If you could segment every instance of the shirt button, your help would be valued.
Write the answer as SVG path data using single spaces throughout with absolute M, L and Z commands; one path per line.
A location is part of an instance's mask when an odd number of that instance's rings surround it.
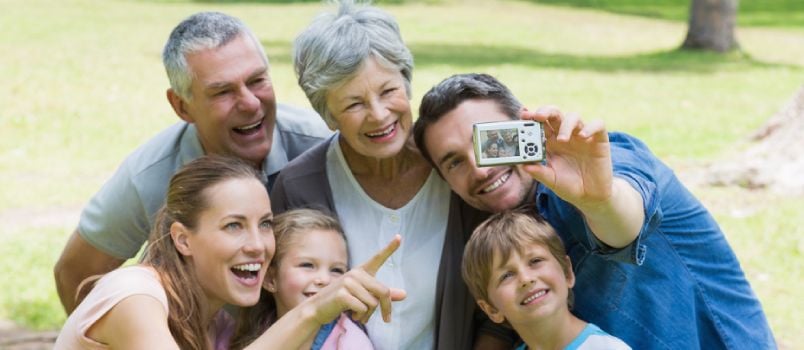
M 390 221 L 393 223 L 398 223 L 399 221 L 399 216 L 394 214 L 392 215 L 390 215 Z

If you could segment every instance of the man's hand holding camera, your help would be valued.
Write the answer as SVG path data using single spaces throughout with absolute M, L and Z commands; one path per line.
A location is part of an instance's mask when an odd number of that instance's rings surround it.
M 580 208 L 598 205 L 610 198 L 612 187 L 612 166 L 608 136 L 602 121 L 594 121 L 585 125 L 577 114 L 562 114 L 556 107 L 543 107 L 533 112 L 524 110 L 520 117 L 524 120 L 532 120 L 541 122 L 545 133 L 547 164 L 540 163 L 523 165 L 523 169 L 529 173 L 533 178 L 547 186 L 563 199 Z
M 554 106 L 540 108 L 535 111 L 522 110 L 521 119 L 532 120 L 543 123 L 546 140 L 546 163 L 533 163 L 522 165 L 523 169 L 535 179 L 554 191 L 559 197 L 572 204 L 583 213 L 588 225 L 599 239 L 608 245 L 616 248 L 628 245 L 636 238 L 644 220 L 644 213 L 641 195 L 623 179 L 614 178 L 609 140 L 603 121 L 597 120 L 584 124 L 579 115 L 572 113 L 564 114 Z

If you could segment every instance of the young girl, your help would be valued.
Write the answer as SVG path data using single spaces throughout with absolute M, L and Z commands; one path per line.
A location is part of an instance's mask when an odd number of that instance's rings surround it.
M 141 264 L 115 270 L 98 279 L 88 295 L 68 318 L 55 344 L 55 349 L 97 349 L 120 348 L 153 349 L 228 349 L 234 323 L 222 309 L 224 304 L 246 307 L 256 304 L 260 297 L 263 281 L 274 253 L 273 217 L 268 194 L 260 176 L 252 166 L 238 160 L 216 156 L 205 156 L 188 163 L 170 179 L 165 206 L 160 211 L 149 239 L 149 246 Z M 386 319 L 390 317 L 390 303 L 403 297 L 405 292 L 383 287 L 372 276 L 400 244 L 397 238 L 367 263 L 340 279 L 349 281 L 349 288 L 337 283 L 319 291 L 258 336 L 249 347 L 257 349 L 274 348 L 279 344 L 284 348 L 298 348 L 303 345 L 303 340 L 344 311 L 351 310 L 362 317 L 368 317 L 379 303 Z
M 266 291 L 257 306 L 244 311 L 235 343 L 246 342 L 278 319 L 335 280 L 341 278 L 348 270 L 348 256 L 345 236 L 341 227 L 337 220 L 317 210 L 305 209 L 298 209 L 279 214 L 275 220 L 276 253 L 263 285 Z M 322 327 L 315 336 L 308 337 L 301 349 L 374 349 L 363 328 L 345 314 L 341 314 L 338 318 Z M 254 323 L 260 326 L 253 328 Z
M 496 323 L 508 322 L 524 341 L 516 350 L 541 349 L 625 350 L 631 348 L 621 340 L 608 334 L 595 325 L 581 320 L 570 312 L 573 301 L 572 287 L 575 281 L 569 257 L 566 255 L 562 241 L 550 225 L 523 212 L 501 212 L 490 217 L 475 230 L 465 248 L 462 270 L 463 277 L 481 309 Z

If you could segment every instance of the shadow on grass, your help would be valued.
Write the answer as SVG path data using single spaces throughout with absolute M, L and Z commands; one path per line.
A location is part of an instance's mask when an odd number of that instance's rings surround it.
M 210 4 L 213 3 L 218 3 L 222 4 L 231 3 L 258 4 L 281 4 L 304 3 L 321 3 L 323 0 L 190 0 L 190 2 Z M 401 4 L 406 2 L 406 0 L 375 0 L 371 3 L 378 5 L 387 4 Z
M 689 11 L 690 0 L 654 0 L 650 1 L 638 0 L 536 0 L 525 0 L 526 2 L 547 4 L 580 8 L 585 8 L 596 9 L 612 13 L 678 21 L 686 21 Z
M 320 0 L 190 0 L 189 2 L 209 4 L 217 3 L 224 4 L 228 3 L 232 3 L 271 4 L 281 4 L 304 3 L 309 3 L 320 2 Z
M 444 64 L 461 67 L 516 65 L 535 67 L 608 72 L 634 71 L 657 72 L 685 72 L 703 74 L 727 70 L 754 68 L 804 68 L 800 66 L 760 62 L 741 52 L 722 54 L 682 50 L 673 50 L 650 52 L 624 56 L 610 56 L 576 55 L 544 52 L 536 49 L 494 45 L 488 46 L 472 45 L 440 44 L 436 43 L 414 44 L 409 45 L 415 59 L 416 66 L 420 67 Z M 292 64 L 291 43 L 286 41 L 261 41 L 271 61 Z
M 741 52 L 734 52 L 726 54 L 675 49 L 670 50 L 640 53 L 632 55 L 618 56 L 577 55 L 545 52 L 536 49 L 500 46 L 478 46 L 431 44 L 414 44 L 410 47 L 413 52 L 417 65 L 441 64 L 448 62 L 453 65 L 466 66 L 489 65 L 515 65 L 608 72 L 621 71 L 683 72 L 706 73 L 730 69 L 785 67 L 785 65 L 758 61 Z
M 526 2 L 547 4 L 571 7 L 595 9 L 613 13 L 684 22 L 688 20 L 691 0 L 548 0 L 523 0 Z M 737 21 L 739 26 L 765 26 L 788 27 L 804 27 L 804 1 L 798 0 L 762 0 L 760 1 L 740 1 L 738 5 Z

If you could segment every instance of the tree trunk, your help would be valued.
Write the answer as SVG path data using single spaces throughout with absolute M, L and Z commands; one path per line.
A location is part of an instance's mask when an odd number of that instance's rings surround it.
M 690 9 L 689 26 L 687 36 L 681 48 L 689 49 L 704 50 L 712 50 L 718 52 L 725 52 L 739 47 L 734 34 L 737 6 L 737 0 L 692 0 Z

